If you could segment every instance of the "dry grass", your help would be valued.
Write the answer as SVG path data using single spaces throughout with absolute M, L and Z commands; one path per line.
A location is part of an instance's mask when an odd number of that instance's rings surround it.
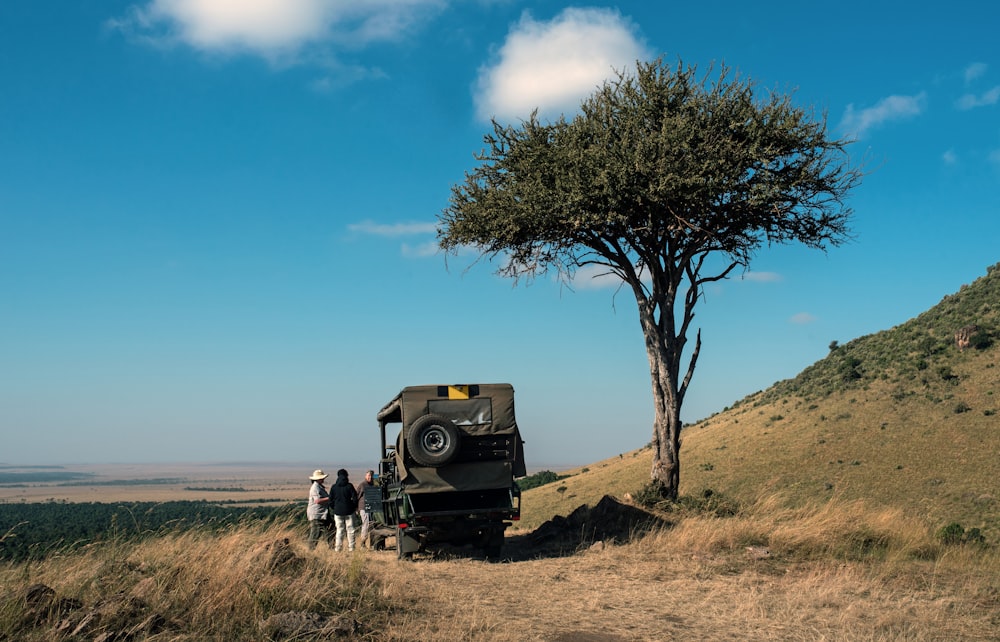
M 541 559 L 498 565 L 469 560 L 387 564 L 384 569 L 385 595 L 393 601 L 409 602 L 406 626 L 393 626 L 388 639 L 559 640 L 583 639 L 624 640 L 715 639 L 724 640 L 916 640 L 995 639 L 1000 617 L 998 574 L 1000 561 L 995 553 L 965 548 L 943 549 L 931 542 L 923 528 L 893 511 L 871 513 L 858 503 L 791 510 L 780 508 L 782 500 L 767 497 L 741 518 L 688 517 L 675 526 L 625 546 L 600 546 L 567 558 Z
M 263 529 L 243 525 L 221 535 L 190 531 L 173 535 L 159 536 L 137 543 L 114 541 L 71 554 L 54 556 L 42 562 L 9 565 L 0 571 L 4 592 L 0 618 L 0 639 L 50 640 L 61 626 L 69 632 L 88 614 L 99 616 L 82 637 L 96 639 L 103 633 L 121 633 L 152 617 L 162 620 L 157 631 L 144 631 L 136 639 L 203 640 L 261 639 L 261 623 L 274 613 L 304 611 L 377 623 L 384 610 L 377 598 L 377 580 L 365 570 L 365 558 L 337 555 L 326 548 L 312 552 L 305 550 L 301 525 L 284 524 Z M 22 627 L 24 589 L 39 582 L 54 589 L 57 597 L 77 600 L 82 607 L 69 614 L 49 610 L 36 627 Z
M 260 624 L 274 613 L 307 611 L 360 623 L 352 638 L 386 641 L 423 640 L 541 641 L 710 639 L 727 640 L 995 640 L 1000 622 L 1000 557 L 995 550 L 962 546 L 946 547 L 934 541 L 922 524 L 895 510 L 871 510 L 859 502 L 833 502 L 790 509 L 781 496 L 769 494 L 734 517 L 685 516 L 667 528 L 626 545 L 597 545 L 568 557 L 544 557 L 497 564 L 466 558 L 397 560 L 393 551 L 338 554 L 323 547 L 308 552 L 301 523 L 264 528 L 241 527 L 220 535 L 184 533 L 138 543 L 112 542 L 72 555 L 0 568 L 0 640 L 52 640 L 63 616 L 53 613 L 33 627 L 24 626 L 23 590 L 39 581 L 55 589 L 57 595 L 80 600 L 83 611 L 103 609 L 101 627 L 83 637 L 94 640 L 101 631 L 126 631 L 154 613 L 163 617 L 162 628 L 133 635 L 136 640 L 208 640 L 267 639 Z M 275 543 L 290 538 L 289 556 L 276 564 Z

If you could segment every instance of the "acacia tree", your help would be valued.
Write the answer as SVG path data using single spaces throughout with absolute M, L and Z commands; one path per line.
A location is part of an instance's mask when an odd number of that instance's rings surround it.
M 498 275 L 530 279 L 553 270 L 567 284 L 581 266 L 595 266 L 619 279 L 635 295 L 650 368 L 654 407 L 652 483 L 661 496 L 676 500 L 680 477 L 681 408 L 701 350 L 700 329 L 684 363 L 694 315 L 705 284 L 724 279 L 736 268 L 748 269 L 751 259 L 765 245 L 799 242 L 822 251 L 848 240 L 851 211 L 844 203 L 848 192 L 861 181 L 862 169 L 851 166 L 845 150 L 849 141 L 827 138 L 825 117 L 794 106 L 789 95 L 770 92 L 755 93 L 756 85 L 721 68 L 715 79 L 679 62 L 673 67 L 660 60 L 637 64 L 634 74 L 619 73 L 583 102 L 579 115 L 543 124 L 534 113 L 517 127 L 493 122 L 477 166 L 452 188 L 449 206 L 439 215 L 438 244 L 449 255 L 471 245 L 482 257 L 499 258 Z

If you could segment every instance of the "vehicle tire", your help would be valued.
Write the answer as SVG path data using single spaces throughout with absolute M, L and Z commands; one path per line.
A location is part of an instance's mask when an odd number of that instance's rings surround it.
M 483 548 L 483 552 L 488 560 L 496 561 L 500 559 L 504 540 L 504 528 L 495 526 L 487 531 Z
M 406 438 L 406 444 L 410 455 L 417 464 L 429 467 L 438 467 L 446 465 L 454 459 L 460 449 L 460 439 L 458 427 L 451 421 L 438 415 L 428 414 L 419 418 L 412 423 Z

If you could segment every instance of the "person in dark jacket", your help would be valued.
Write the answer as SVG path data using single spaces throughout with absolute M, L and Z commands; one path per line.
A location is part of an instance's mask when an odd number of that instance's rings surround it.
M 357 491 L 348 478 L 348 472 L 344 469 L 339 469 L 337 473 L 337 479 L 330 490 L 330 503 L 333 510 L 336 528 L 335 551 L 341 551 L 345 532 L 347 536 L 348 550 L 353 551 L 355 547 L 355 531 L 353 521 L 353 516 L 357 509 L 358 501 Z

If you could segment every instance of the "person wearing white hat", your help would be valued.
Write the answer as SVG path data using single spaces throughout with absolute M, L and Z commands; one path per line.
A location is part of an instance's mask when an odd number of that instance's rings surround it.
M 307 515 L 310 525 L 308 544 L 310 550 L 315 548 L 320 537 L 322 534 L 329 546 L 333 547 L 332 538 L 334 534 L 330 518 L 329 507 L 330 498 L 323 481 L 329 476 L 320 469 L 316 469 L 309 478 L 312 482 L 310 489 L 307 510 Z

